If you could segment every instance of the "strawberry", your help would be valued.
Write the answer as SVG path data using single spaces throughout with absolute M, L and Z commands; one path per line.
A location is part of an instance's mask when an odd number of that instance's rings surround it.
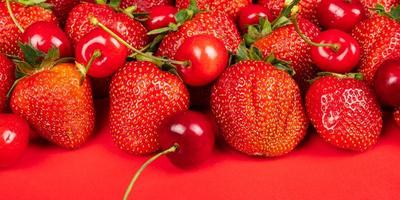
M 139 12 L 148 11 L 148 9 L 154 7 L 154 6 L 165 5 L 173 5 L 174 0 L 122 0 L 121 3 L 121 7 L 125 9 L 131 6 L 137 6 L 137 11 Z
M 326 141 L 331 144 L 340 148 L 357 151 L 364 151 L 375 145 L 382 129 L 382 114 L 378 103 L 371 89 L 362 81 L 342 75 L 327 76 L 317 79 L 310 87 L 306 95 L 306 107 L 308 115 L 318 134 Z
M 375 7 L 379 4 L 383 6 L 386 11 L 389 11 L 391 7 L 397 6 L 400 2 L 399 0 L 360 0 L 360 1 L 364 7 L 365 11 L 367 11 L 366 13 L 369 18 L 377 13 L 373 10 L 370 9 L 372 8 L 377 8 Z
M 17 26 L 13 21 L 7 8 L 5 1 L 1 0 L 0 1 L 0 53 L 12 55 L 21 56 L 22 54 L 18 46 L 18 42 L 21 38 L 23 30 L 19 30 Z M 11 2 L 11 9 L 21 29 L 25 29 L 26 28 L 35 22 L 40 21 L 57 22 L 56 18 L 51 11 L 38 6 L 24 6 L 23 4 Z M 28 3 L 31 1 L 27 1 Z
M 277 69 L 271 65 L 261 61 L 243 61 L 232 66 L 226 70 L 212 88 L 211 103 L 212 111 L 216 118 L 222 134 L 229 145 L 235 149 L 249 155 L 269 156 L 269 157 L 282 155 L 292 151 L 305 135 L 307 130 L 308 122 L 305 111 L 303 107 L 299 88 L 294 80 L 285 72 Z
M 7 95 L 9 91 L 15 80 L 15 68 L 13 63 L 5 56 L 1 54 L 0 55 L 0 113 L 5 112 L 7 108 Z
M 294 77 L 299 84 L 302 89 L 306 89 L 308 85 L 307 81 L 313 78 L 317 70 L 315 66 L 312 63 L 310 52 L 311 46 L 304 41 L 296 32 L 294 26 L 291 24 L 273 30 L 270 34 L 260 39 L 254 43 L 254 46 L 262 52 L 264 56 L 267 56 L 273 52 L 277 59 L 288 61 L 296 73 Z M 315 37 L 320 33 L 319 29 L 313 24 L 309 21 L 299 17 L 298 22 L 299 26 L 302 32 L 312 40 Z
M 181 44 L 188 38 L 195 35 L 205 34 L 209 34 L 213 35 L 222 41 L 223 41 L 228 51 L 236 52 L 241 40 L 239 33 L 236 27 L 234 22 L 225 15 L 219 13 L 211 12 L 203 12 L 198 14 L 192 19 L 183 23 L 176 32 L 172 32 L 166 35 L 166 36 L 161 43 L 157 52 L 155 53 L 158 55 L 165 56 L 170 58 L 174 58 L 177 51 Z
M 189 105 L 189 97 L 188 92 L 183 83 L 178 77 L 167 72 L 160 71 L 155 64 L 144 61 L 139 61 L 135 62 L 129 62 L 114 75 L 111 81 L 110 90 L 110 130 L 114 141 L 118 147 L 127 152 L 134 154 L 147 154 L 155 152 L 159 149 L 158 128 L 164 119 L 178 112 L 187 110 Z
M 298 3 L 299 8 L 300 16 L 311 21 L 312 22 L 318 25 L 317 12 L 317 7 L 321 0 L 300 0 L 299 5 Z M 264 6 L 268 8 L 270 11 L 273 17 L 276 18 L 280 13 L 283 10 L 285 1 L 283 0 L 259 0 L 259 4 Z
M 197 5 L 199 9 L 204 10 L 217 12 L 222 13 L 227 15 L 232 18 L 231 19 L 235 20 L 237 16 L 240 9 L 250 4 L 251 4 L 251 0 L 196 0 Z M 176 0 L 176 7 L 180 9 L 186 8 L 190 5 L 190 0 Z
M 70 63 L 61 63 L 57 64 L 56 60 L 58 53 L 52 48 L 49 53 L 39 65 L 30 65 L 32 70 L 27 72 L 26 63 L 22 61 L 22 65 L 18 65 L 18 71 L 24 75 L 17 83 L 11 95 L 10 104 L 13 113 L 18 114 L 26 120 L 36 132 L 53 143 L 65 148 L 74 149 L 79 147 L 88 140 L 93 131 L 95 118 L 91 87 L 88 79 L 82 79 L 82 75 L 75 65 Z M 30 60 L 26 53 L 25 58 Z
M 80 0 L 47 0 L 46 2 L 52 5 L 52 9 L 54 13 L 57 17 L 60 23 L 60 24 L 64 24 L 68 16 L 68 14 L 72 9 L 75 6 L 79 4 Z
M 392 17 L 396 15 L 391 15 L 389 16 L 382 16 L 376 15 L 357 24 L 352 31 L 352 35 L 359 43 L 362 50 L 361 57 L 361 61 L 359 66 L 358 71 L 362 73 L 366 81 L 370 84 L 372 84 L 375 73 L 381 64 L 386 60 L 400 58 L 400 51 L 397 50 L 400 48 L 400 24 Z
M 115 30 L 122 35 L 123 39 L 136 48 L 140 49 L 145 46 L 148 42 L 147 31 L 142 24 L 135 20 L 122 13 L 118 13 L 113 10 L 110 6 L 106 5 L 87 3 L 81 3 L 72 9 L 72 10 L 69 14 L 66 24 L 65 30 L 72 40 L 75 45 L 82 37 L 90 31 L 96 27 L 90 23 L 89 17 L 95 17 L 101 22 L 111 29 Z
M 400 108 L 396 108 L 394 112 L 393 113 L 393 117 L 397 125 L 400 126 Z

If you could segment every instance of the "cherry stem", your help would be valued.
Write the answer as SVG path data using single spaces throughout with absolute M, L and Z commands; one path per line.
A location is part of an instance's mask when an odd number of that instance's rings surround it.
M 8 0 L 6 0 L 6 3 L 7 9 L 12 20 L 22 34 L 24 31 L 24 30 L 17 20 L 15 16 L 12 11 L 11 4 L 10 6 L 10 1 Z
M 146 54 L 135 48 L 120 37 L 110 29 L 99 21 L 97 18 L 92 16 L 91 18 L 90 16 L 90 21 L 93 25 L 98 26 L 108 33 L 118 41 L 136 53 L 148 58 L 151 59 L 163 62 L 168 63 L 185 66 L 188 66 L 190 62 L 186 61 L 179 61 L 167 59 L 162 58 Z
M 295 30 L 302 39 L 307 43 L 314 46 L 321 47 L 327 47 L 331 48 L 334 52 L 338 52 L 339 48 L 340 50 L 340 45 L 335 43 L 334 44 L 324 43 L 318 43 L 314 42 L 308 38 L 305 34 L 303 34 L 300 28 L 298 23 L 296 14 L 291 16 L 291 21 L 294 26 Z
M 135 183 L 145 168 L 160 157 L 167 154 L 172 153 L 177 151 L 179 147 L 179 145 L 175 143 L 174 145 L 167 149 L 163 151 L 158 153 L 152 157 L 147 160 L 137 171 L 131 181 L 124 195 L 123 200 L 128 200 L 129 195 Z
M 101 55 L 101 51 L 97 49 L 96 49 L 93 53 L 86 66 L 86 67 L 81 66 L 81 64 L 78 64 L 78 68 L 82 75 L 80 83 L 80 85 L 82 85 L 87 73 L 92 65 L 94 63 L 95 59 L 99 58 Z

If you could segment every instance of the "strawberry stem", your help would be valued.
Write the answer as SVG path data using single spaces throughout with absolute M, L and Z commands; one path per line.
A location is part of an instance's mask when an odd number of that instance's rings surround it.
M 161 58 L 162 57 L 151 56 L 153 55 L 146 54 L 135 48 L 127 42 L 120 37 L 110 29 L 99 21 L 97 18 L 92 16 L 91 18 L 90 16 L 90 21 L 93 25 L 98 26 L 108 33 L 118 41 L 136 53 L 143 56 L 153 60 L 161 61 L 162 62 L 174 64 L 179 65 L 186 66 L 190 65 L 188 61 L 179 61 Z
M 6 0 L 6 3 L 7 9 L 12 20 L 17 27 L 22 34 L 24 31 L 24 30 L 17 20 L 13 12 L 10 4 L 10 0 Z
M 124 195 L 123 200 L 128 200 L 129 195 L 132 189 L 134 184 L 141 174 L 145 168 L 160 157 L 167 154 L 175 152 L 178 150 L 179 146 L 178 144 L 174 144 L 174 145 L 167 149 L 155 155 L 147 160 L 137 171 L 131 181 Z

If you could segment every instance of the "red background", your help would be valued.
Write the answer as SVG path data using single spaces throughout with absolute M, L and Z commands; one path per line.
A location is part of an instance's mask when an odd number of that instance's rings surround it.
M 165 157 L 160 159 L 147 168 L 137 182 L 131 194 L 131 199 L 171 199 L 175 200 L 198 199 L 352 199 L 400 199 L 400 129 L 396 127 L 393 121 L 388 119 L 385 124 L 383 133 L 379 142 L 376 147 L 364 153 L 353 153 L 337 149 L 325 143 L 315 133 L 310 132 L 302 144 L 293 152 L 283 157 L 272 159 L 265 159 L 248 157 L 232 150 L 228 147 L 218 147 L 215 152 L 206 163 L 195 169 L 185 171 L 175 168 Z M 105 117 L 105 111 L 101 111 L 98 130 L 93 139 L 80 149 L 73 151 L 64 150 L 46 143 L 32 144 L 19 162 L 9 168 L 0 170 L 0 199 L 8 200 L 29 199 L 87 200 L 92 199 L 122 199 L 125 189 L 134 173 L 147 158 L 129 155 L 119 150 L 112 143 Z

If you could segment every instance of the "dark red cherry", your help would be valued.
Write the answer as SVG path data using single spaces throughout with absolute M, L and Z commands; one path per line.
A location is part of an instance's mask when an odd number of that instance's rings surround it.
M 358 43 L 353 37 L 346 33 L 342 31 L 335 29 L 331 29 L 320 33 L 314 40 L 314 42 L 322 44 L 330 44 L 334 45 L 330 47 L 316 46 L 311 46 L 311 57 L 313 62 L 320 70 L 325 71 L 339 73 L 346 73 L 351 71 L 355 68 L 358 63 L 360 59 L 360 48 Z
M 155 6 L 149 9 L 148 12 L 148 18 L 144 23 L 146 27 L 149 31 L 161 28 L 166 27 L 171 23 L 176 23 L 175 16 L 175 15 L 178 11 L 178 9 L 172 6 L 166 5 L 158 5 L 160 6 Z
M 387 60 L 380 66 L 375 74 L 374 83 L 375 90 L 378 98 L 382 104 L 389 106 L 396 107 L 400 106 L 400 60 Z
M 214 81 L 224 70 L 228 64 L 229 55 L 222 41 L 213 36 L 209 35 L 196 35 L 185 40 L 178 50 L 175 57 L 176 60 L 184 61 L 188 61 L 188 65 L 179 65 L 177 69 L 179 74 L 185 83 L 191 86 L 201 86 L 206 85 Z
M 272 16 L 267 8 L 260 5 L 252 4 L 242 8 L 239 12 L 238 19 L 238 24 L 240 29 L 243 33 L 247 32 L 247 27 L 251 25 L 258 24 L 261 17 L 265 18 L 267 16 L 268 20 L 272 20 Z
M 366 17 L 364 8 L 359 0 L 322 0 L 319 4 L 317 8 L 317 18 L 322 26 L 327 29 L 339 29 L 343 31 L 348 32 L 359 22 Z
M 73 49 L 70 41 L 62 29 L 58 27 L 55 23 L 49 22 L 40 21 L 32 24 L 26 29 L 22 35 L 21 39 L 23 43 L 32 45 L 35 48 L 45 53 L 47 53 L 50 48 L 55 47 L 59 49 L 61 57 L 69 57 L 73 56 Z
M 159 131 L 160 139 L 160 144 L 162 149 L 167 149 L 177 144 L 177 151 L 167 154 L 168 157 L 174 165 L 184 168 L 188 168 L 196 166 L 210 157 L 214 147 L 215 136 L 216 134 L 214 124 L 208 116 L 194 111 L 186 111 L 175 115 L 165 120 Z
M 0 114 L 0 167 L 6 167 L 12 164 L 18 160 L 22 155 L 26 149 L 28 145 L 29 137 L 29 133 L 30 131 L 29 126 L 26 121 L 22 118 L 14 114 Z
M 90 66 L 87 74 L 92 77 L 98 78 L 102 78 L 110 76 L 119 68 L 123 66 L 125 63 L 128 55 L 128 51 L 127 47 L 120 43 L 113 37 L 101 28 L 95 28 L 83 37 L 77 44 L 75 50 L 76 61 L 81 64 L 85 66 L 89 65 L 89 61 L 92 59 L 93 61 Z M 99 57 L 94 57 L 96 51 L 100 53 Z

